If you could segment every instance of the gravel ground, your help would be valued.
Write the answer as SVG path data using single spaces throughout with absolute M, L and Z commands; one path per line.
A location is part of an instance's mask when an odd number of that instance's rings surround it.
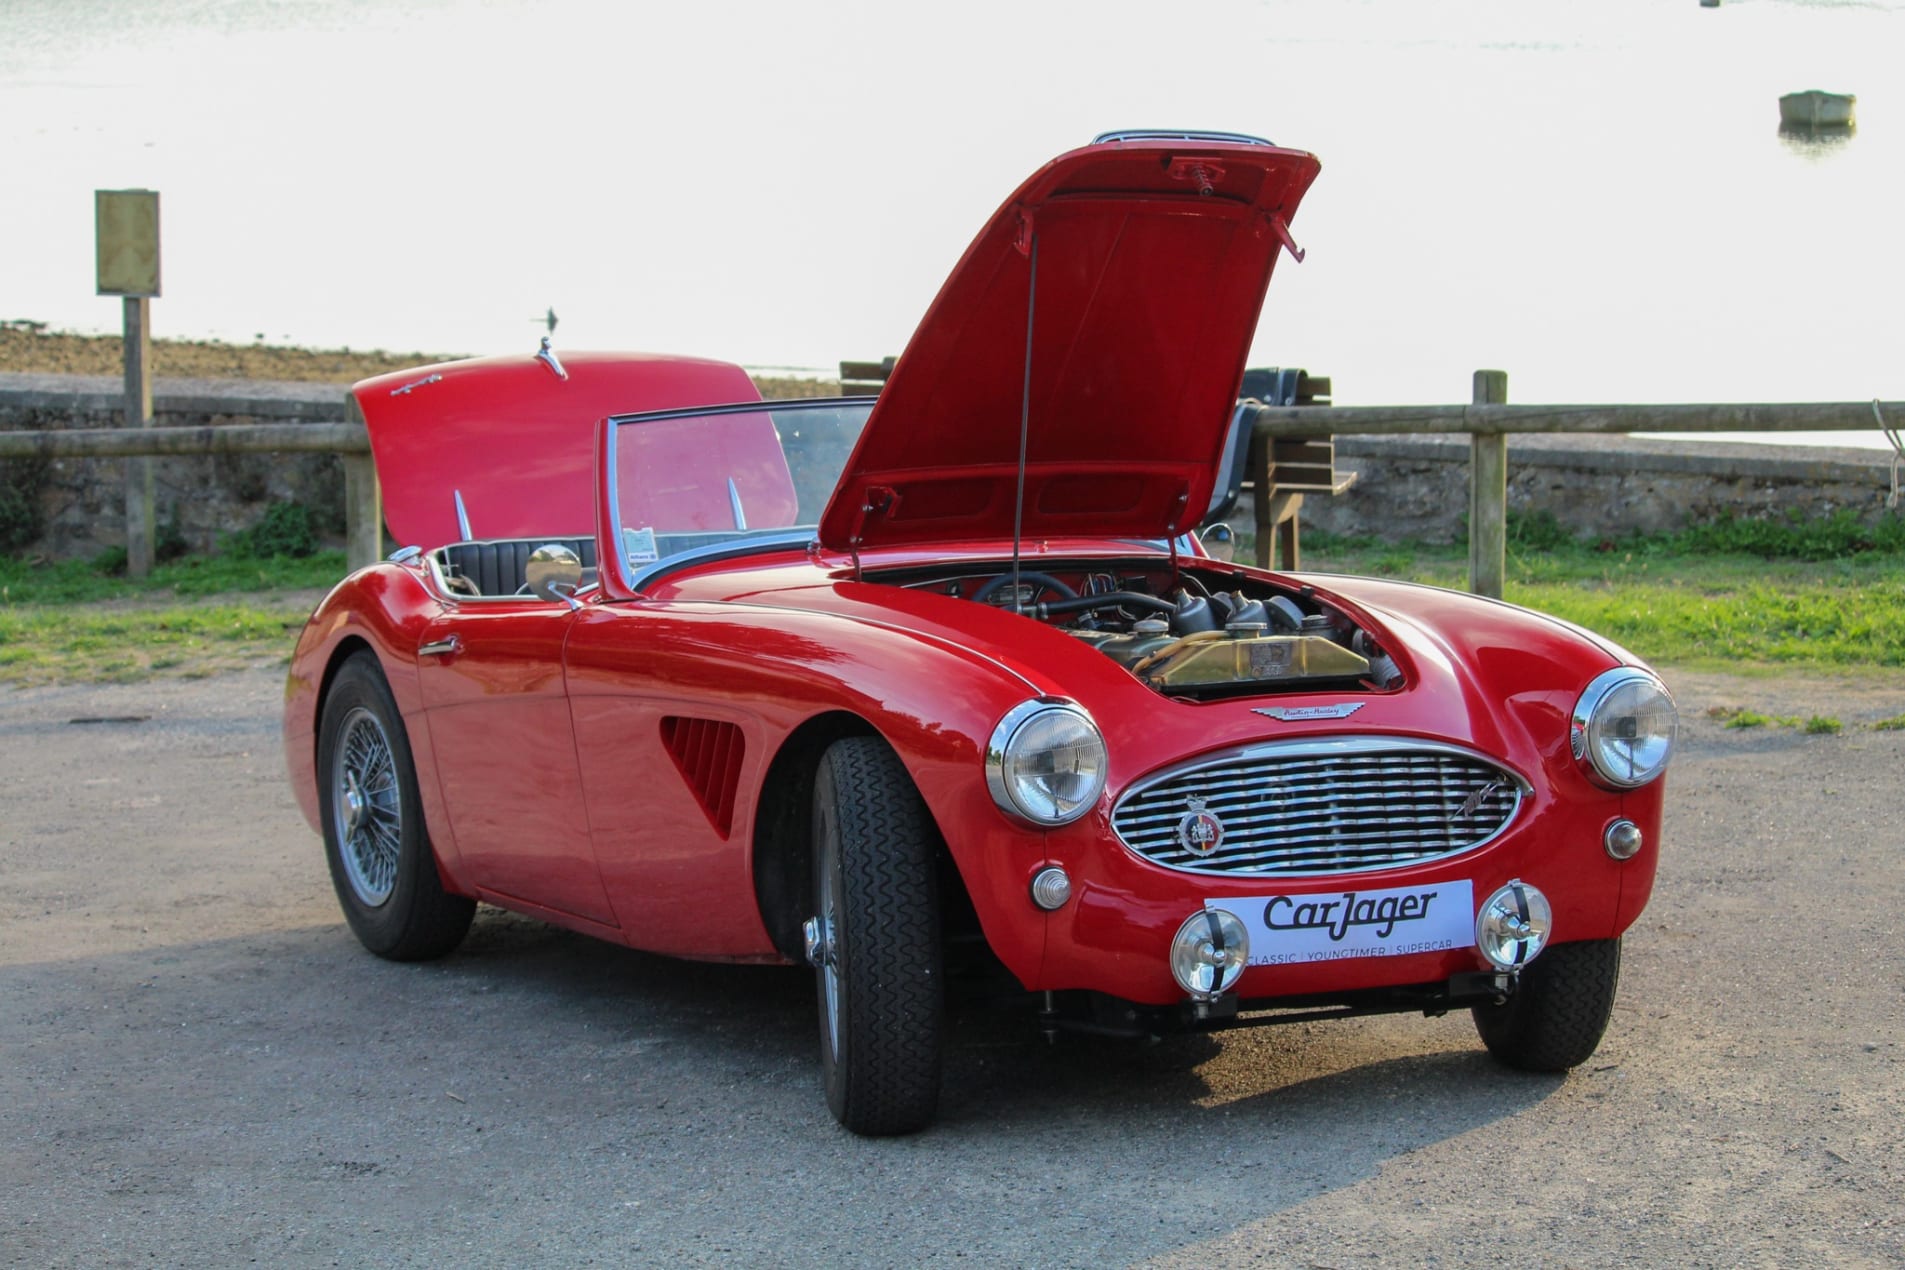
M 907 1140 L 858 1141 L 831 1123 L 819 1091 L 810 982 L 804 972 L 692 965 L 626 952 L 486 908 L 463 951 L 431 966 L 393 966 L 360 952 L 337 914 L 317 841 L 291 805 L 276 737 L 281 672 L 262 667 L 207 680 L 18 690 L 0 703 L 0 1265 L 700 1263 L 1360 1266 L 1508 1261 L 1565 1266 L 1897 1265 L 1905 1261 L 1905 1010 L 1899 800 L 1905 733 L 1853 726 L 1905 712 L 1905 685 L 1671 675 L 1686 717 L 1658 893 L 1629 939 L 1621 1003 L 1600 1053 L 1568 1078 L 1517 1076 L 1488 1062 L 1465 1017 L 1368 1019 L 1137 1045 L 1071 1039 L 1051 1048 L 991 1016 L 958 1021 L 940 1125 Z M 1846 721 L 1844 735 L 1725 729 L 1704 710 L 1727 705 Z

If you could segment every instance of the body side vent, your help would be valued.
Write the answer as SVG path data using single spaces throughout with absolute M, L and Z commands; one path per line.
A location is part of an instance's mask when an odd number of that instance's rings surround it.
M 661 720 L 662 743 L 713 825 L 724 839 L 730 833 L 744 749 L 744 735 L 736 724 L 721 721 L 668 715 Z

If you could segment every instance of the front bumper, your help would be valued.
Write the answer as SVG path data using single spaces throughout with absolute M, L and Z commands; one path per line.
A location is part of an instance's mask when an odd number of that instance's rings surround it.
M 1658 783 L 1645 789 L 1567 805 L 1537 795 L 1512 827 L 1486 846 L 1430 863 L 1376 872 L 1305 877 L 1204 875 L 1159 867 L 1126 847 L 1101 817 L 1047 835 L 1044 866 L 1064 867 L 1072 882 L 1072 898 L 1056 912 L 1039 911 L 1025 892 L 1020 920 L 1044 923 L 1042 953 L 1035 973 L 1018 972 L 1023 985 L 1036 991 L 1097 993 L 1136 1008 L 1192 1006 L 1169 969 L 1171 941 L 1190 914 L 1216 906 L 1245 917 L 1274 942 L 1261 946 L 1254 935 L 1250 963 L 1225 997 L 1245 1005 L 1316 1002 L 1355 1006 L 1357 994 L 1410 992 L 1382 1010 L 1436 1008 L 1437 993 L 1457 1005 L 1492 996 L 1495 971 L 1473 942 L 1476 909 L 1493 891 L 1517 878 L 1541 890 L 1553 908 L 1551 943 L 1617 937 L 1634 921 L 1651 892 L 1657 857 L 1661 789 Z M 1604 846 L 1607 827 L 1620 818 L 1636 822 L 1646 843 L 1631 859 L 1615 860 Z M 1380 1006 L 1374 999 L 1361 1002 L 1358 1013 Z M 1435 896 L 1412 907 L 1408 896 Z

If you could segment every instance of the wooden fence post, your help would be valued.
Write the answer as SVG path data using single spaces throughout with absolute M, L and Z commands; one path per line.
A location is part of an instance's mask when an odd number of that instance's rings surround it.
M 153 405 L 149 370 L 150 352 L 150 299 L 143 295 L 124 297 L 124 396 L 127 427 L 143 429 L 153 427 Z M 152 460 L 144 456 L 126 458 L 126 547 L 128 576 L 138 580 L 148 576 L 154 563 L 156 525 Z
M 1476 432 L 1471 432 L 1469 521 L 1468 525 L 1470 590 L 1475 594 L 1502 599 L 1505 579 L 1507 448 L 1506 432 Z M 1507 374 L 1502 370 L 1477 370 L 1473 377 L 1473 405 L 1495 405 L 1507 403 Z
M 345 482 L 345 506 L 347 569 L 354 570 L 376 562 L 383 557 L 381 529 L 382 525 L 380 488 L 373 456 L 368 452 L 342 454 Z

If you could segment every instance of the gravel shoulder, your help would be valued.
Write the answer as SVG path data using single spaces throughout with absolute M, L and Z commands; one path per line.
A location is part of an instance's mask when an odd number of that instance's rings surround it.
M 1601 1052 L 1565 1079 L 1510 1074 L 1487 1061 L 1466 1018 L 1379 1018 L 1138 1045 L 1071 1039 L 1049 1049 L 1011 1019 L 959 1019 L 940 1125 L 916 1138 L 865 1142 L 837 1130 L 820 1095 L 809 976 L 799 971 L 693 965 L 627 952 L 486 908 L 464 950 L 434 965 L 394 966 L 361 953 L 338 916 L 317 840 L 289 799 L 277 735 L 282 672 L 260 667 L 212 678 L 0 691 L 0 1266 L 270 1262 L 276 1264 L 896 1264 L 1364 1266 L 1473 1263 L 1480 1248 L 1551 1265 L 1896 1265 L 1905 1260 L 1905 979 L 1899 813 L 1905 733 L 1849 726 L 1905 712 L 1905 682 L 1670 674 L 1686 720 L 1655 901 L 1629 936 L 1621 1002 Z M 1844 734 L 1722 727 L 1711 706 L 1841 718 Z

